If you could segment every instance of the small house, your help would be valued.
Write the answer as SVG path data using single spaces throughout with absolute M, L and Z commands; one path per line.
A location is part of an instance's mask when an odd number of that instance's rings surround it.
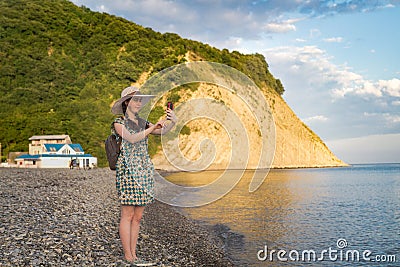
M 15 159 L 18 167 L 33 168 L 72 168 L 76 167 L 83 168 L 92 168 L 97 166 L 97 158 L 92 156 L 91 154 L 85 154 L 83 149 L 80 144 L 72 144 L 68 135 L 53 135 L 51 136 L 34 136 L 30 138 L 29 154 L 21 155 Z

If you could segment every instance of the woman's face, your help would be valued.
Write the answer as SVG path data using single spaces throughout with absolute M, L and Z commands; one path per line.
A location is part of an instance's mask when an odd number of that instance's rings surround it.
M 129 100 L 128 108 L 131 112 L 136 113 L 138 113 L 140 109 L 142 106 L 142 98 L 140 97 L 132 97 L 130 101 Z

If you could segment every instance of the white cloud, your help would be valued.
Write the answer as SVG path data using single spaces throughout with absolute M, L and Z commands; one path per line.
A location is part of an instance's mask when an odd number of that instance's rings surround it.
M 295 23 L 296 23 L 305 19 L 306 18 L 297 18 L 295 19 L 291 19 L 278 22 L 270 22 L 266 23 L 262 29 L 266 31 L 266 32 L 277 33 L 282 33 L 292 31 L 296 31 L 296 28 Z
M 364 116 L 367 118 L 375 117 L 376 118 L 380 120 L 382 120 L 386 122 L 386 126 L 390 127 L 395 126 L 392 124 L 395 124 L 400 123 L 400 115 L 391 113 L 374 113 L 364 112 Z
M 380 115 L 377 113 L 364 112 L 363 115 L 366 117 L 370 117 Z
M 355 95 L 366 96 L 368 95 L 377 97 L 381 97 L 387 95 L 393 97 L 400 97 L 400 79 L 395 78 L 388 80 L 380 80 L 376 82 L 365 80 L 362 76 L 356 75 L 353 79 L 342 83 L 348 85 L 352 81 L 354 85 L 353 87 L 346 87 L 339 89 L 335 89 L 331 91 L 333 96 L 342 98 L 348 95 Z
M 334 58 L 325 51 L 315 46 L 284 46 L 269 49 L 264 53 L 269 64 L 271 72 L 282 81 L 285 88 L 284 99 L 300 118 L 305 118 L 306 122 L 313 123 L 313 130 L 324 139 L 341 136 L 357 136 L 364 134 L 386 133 L 400 130 L 398 102 L 400 100 L 397 96 L 400 92 L 399 79 L 380 80 L 376 81 L 366 79 L 363 75 L 357 73 L 345 64 L 339 65 L 333 63 Z M 327 114 L 326 118 L 315 116 L 309 114 Z
M 398 99 L 397 101 L 393 101 L 390 103 L 394 106 L 400 106 L 400 102 Z
M 97 8 L 103 12 L 107 12 L 110 10 L 104 6 L 106 5 L 101 5 L 99 6 L 101 7 Z
M 286 23 L 267 23 L 263 28 L 265 31 L 275 33 L 282 33 L 291 31 L 295 31 L 296 29 L 295 25 Z
M 363 80 L 358 81 L 360 82 L 361 86 L 355 88 L 354 93 L 358 95 L 371 95 L 376 97 L 380 97 L 382 96 L 382 92 L 378 86 L 375 85 L 377 85 L 375 82 L 375 84 L 369 81 Z
M 267 61 L 271 64 L 279 64 L 284 65 L 289 77 L 300 74 L 302 79 L 305 79 L 306 83 L 318 87 L 323 87 L 329 91 L 334 98 L 342 98 L 350 94 L 363 96 L 370 95 L 378 97 L 382 95 L 382 92 L 376 84 L 364 79 L 361 75 L 354 72 L 345 65 L 336 65 L 332 63 L 332 57 L 328 55 L 325 51 L 315 46 L 309 46 L 297 47 L 287 46 L 270 49 L 266 51 Z
M 378 84 L 381 89 L 386 93 L 391 96 L 398 97 L 400 97 L 400 79 L 394 78 L 395 79 L 387 80 L 379 80 Z
M 342 88 L 340 89 L 334 89 L 330 92 L 332 92 L 332 96 L 335 98 L 344 98 L 345 96 L 346 95 L 353 91 L 353 88 Z
M 228 49 L 232 51 L 234 50 L 247 54 L 252 52 L 250 51 L 249 51 L 243 43 L 244 42 L 243 38 L 239 37 L 229 37 L 229 38 L 220 43 L 223 47 L 230 48 Z
M 323 39 L 324 42 L 335 43 L 339 43 L 343 42 L 344 39 L 341 37 L 333 37 L 331 38 L 327 38 Z
M 384 114 L 383 115 L 386 121 L 389 125 L 400 123 L 400 115 L 392 114 L 386 114 L 388 113 Z
M 318 115 L 314 116 L 303 119 L 303 121 L 308 123 L 317 122 L 325 122 L 329 119 L 328 118 L 322 115 Z
M 387 5 L 383 7 L 385 8 L 392 8 L 396 7 L 392 4 L 387 4 Z

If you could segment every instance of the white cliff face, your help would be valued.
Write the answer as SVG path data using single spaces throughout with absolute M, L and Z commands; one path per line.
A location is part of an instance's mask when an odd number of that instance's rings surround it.
M 201 84 L 196 91 L 180 91 L 180 104 L 191 100 L 208 98 L 227 107 L 230 111 L 220 111 L 213 116 L 224 119 L 219 121 L 202 118 L 193 119 L 185 124 L 191 129 L 189 135 L 181 134 L 174 144 L 178 147 L 173 154 L 167 149 L 160 151 L 152 158 L 156 168 L 168 170 L 184 169 L 188 171 L 192 169 L 205 169 L 246 168 L 250 169 L 271 167 L 277 168 L 316 167 L 341 166 L 347 165 L 331 152 L 318 136 L 309 129 L 293 112 L 280 95 L 263 87 L 262 92 L 266 100 L 259 103 L 267 102 L 272 113 L 275 125 L 275 138 L 268 145 L 263 147 L 260 128 L 254 115 L 247 105 L 235 94 L 223 88 L 208 84 Z M 264 149 L 263 157 L 271 157 L 260 165 L 260 156 Z M 231 123 L 241 123 L 237 130 L 232 130 Z M 159 102 L 164 106 L 165 98 Z M 213 111 L 213 104 L 208 107 Z
M 272 167 L 277 168 L 316 167 L 346 166 L 348 165 L 336 157 L 316 134 L 300 120 L 282 98 L 282 97 L 273 92 L 265 92 L 267 90 L 264 90 L 264 95 L 266 96 L 272 109 L 276 127 L 276 149 L 274 161 Z

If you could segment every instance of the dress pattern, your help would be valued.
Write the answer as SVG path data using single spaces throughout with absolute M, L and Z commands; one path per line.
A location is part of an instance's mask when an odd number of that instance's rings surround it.
M 153 202 L 154 200 L 154 179 L 153 175 L 154 171 L 154 166 L 148 153 L 147 136 L 146 138 L 133 144 L 123 139 L 122 140 L 120 154 L 116 166 L 116 186 L 120 203 L 123 205 L 127 205 L 144 206 Z M 118 138 L 122 138 L 115 132 L 114 123 L 121 123 L 131 133 L 136 133 L 142 131 L 146 128 L 146 121 L 138 117 L 138 125 L 129 119 L 120 117 L 114 120 L 112 124 L 111 130 Z

